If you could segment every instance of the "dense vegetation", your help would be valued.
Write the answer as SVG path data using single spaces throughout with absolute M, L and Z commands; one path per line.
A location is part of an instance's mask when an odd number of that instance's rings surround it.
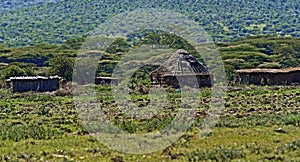
M 235 69 L 254 68 L 275 68 L 296 67 L 300 66 L 300 39 L 274 36 L 258 36 L 256 37 L 249 37 L 244 39 L 240 39 L 226 43 L 218 43 L 216 44 L 225 64 L 229 80 L 233 80 Z M 60 45 L 40 44 L 30 47 L 12 47 L 10 48 L 4 45 L 0 46 L 0 71 L 2 68 L 2 78 L 8 78 L 6 77 L 16 74 L 7 72 L 11 69 L 11 65 L 19 66 L 22 68 L 28 65 L 27 69 L 18 70 L 19 75 L 24 75 L 27 70 L 28 74 L 51 75 L 59 75 L 71 80 L 72 65 L 79 50 L 81 45 L 84 41 L 84 37 L 77 39 L 71 39 Z M 140 45 L 144 43 L 148 43 L 155 40 L 158 44 L 168 45 L 172 48 L 177 49 L 183 48 L 188 50 L 201 61 L 202 58 L 197 53 L 186 41 L 173 41 L 176 40 L 180 40 L 180 38 L 175 36 L 169 35 L 160 36 L 152 33 L 153 34 L 145 34 L 140 41 L 135 40 L 136 45 L 130 45 L 132 40 L 128 39 L 129 40 L 120 39 L 116 41 L 107 49 L 106 53 L 102 53 L 103 57 L 99 61 L 99 65 L 97 69 L 97 75 L 104 76 L 110 76 L 115 66 L 122 55 Z M 66 70 L 60 70 L 61 67 L 65 67 Z M 179 42 L 177 43 L 169 43 L 171 42 Z
M 217 44 L 219 50 L 224 61 L 226 70 L 227 70 L 228 80 L 233 80 L 233 74 L 235 69 L 256 68 L 275 68 L 275 69 L 291 67 L 300 67 L 300 49 L 299 47 L 300 43 L 300 39 L 289 38 L 271 37 L 253 37 L 248 39 L 242 39 L 238 40 L 228 43 L 221 43 Z
M 61 0 L 27 0 L 23 1 L 15 0 L 3 0 L 1 1 L 0 2 L 0 12 L 12 10 L 15 10 L 23 8 L 31 7 L 35 5 L 41 5 L 45 3 L 53 2 L 57 2 Z
M 3 43 L 14 46 L 18 46 L 33 45 L 41 43 L 62 44 L 66 40 L 70 38 L 86 35 L 107 19 L 121 12 L 133 10 L 139 8 L 151 8 L 155 7 L 173 10 L 188 16 L 192 20 L 199 23 L 216 41 L 221 41 L 232 40 L 240 37 L 263 34 L 273 34 L 283 36 L 289 35 L 295 37 L 300 37 L 299 24 L 299 10 L 300 2 L 296 0 L 267 0 L 263 1 L 255 0 L 250 1 L 240 0 L 213 0 L 209 1 L 203 0 L 194 1 L 182 0 L 171 1 L 161 0 L 135 0 L 131 1 L 105 0 L 101 1 L 95 0 L 66 0 L 53 3 L 41 3 L 42 1 L 38 1 L 30 0 L 19 5 L 30 4 L 37 4 L 30 7 L 19 8 L 17 3 L 11 2 L 16 7 L 12 7 L 8 10 L 4 10 L 9 3 L 5 1 L 6 5 L 0 5 L 0 43 Z

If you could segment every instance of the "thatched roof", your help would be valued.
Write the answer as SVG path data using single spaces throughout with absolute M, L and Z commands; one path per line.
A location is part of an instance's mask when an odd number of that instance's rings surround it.
M 180 75 L 199 74 L 208 74 L 209 72 L 207 68 L 193 56 L 189 54 L 186 50 L 180 49 L 175 52 L 175 53 L 171 55 L 171 57 L 158 68 L 154 71 L 153 70 L 152 75 Z

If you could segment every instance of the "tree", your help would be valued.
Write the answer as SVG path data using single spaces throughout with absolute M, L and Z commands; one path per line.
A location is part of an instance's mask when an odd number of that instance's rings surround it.
M 16 65 L 10 65 L 6 67 L 2 70 L 1 71 L 1 79 L 7 79 L 11 77 L 18 76 L 22 76 L 26 75 L 26 71 L 18 66 Z
M 300 62 L 296 59 L 299 58 L 299 51 L 297 51 L 297 47 L 292 45 L 287 45 L 285 46 L 284 46 L 278 49 L 278 52 L 281 56 L 280 60 L 277 60 L 286 67 L 295 67 L 299 66 Z
M 64 78 L 69 81 L 73 80 L 72 79 L 72 74 L 73 70 L 74 62 L 72 58 L 69 58 L 65 56 L 57 56 L 51 59 L 50 58 L 49 65 L 50 67 L 46 74 L 49 76 L 52 75 L 57 75 Z
M 14 65 L 20 67 L 23 71 L 24 69 L 25 73 L 24 75 L 29 76 L 34 76 L 36 75 L 36 71 L 33 69 L 37 66 L 36 65 L 32 63 L 18 62 L 13 62 L 15 63 L 11 63 L 10 66 Z
M 225 64 L 224 69 L 225 67 L 226 76 L 226 80 L 228 85 L 234 85 L 235 78 L 237 74 L 235 70 L 234 66 L 227 64 Z
M 130 50 L 130 46 L 128 42 L 122 38 L 120 38 L 118 39 L 111 44 L 106 51 L 107 52 L 111 54 L 113 54 L 121 52 L 128 52 Z
M 84 36 L 80 38 L 73 38 L 67 39 L 64 43 L 63 48 L 74 49 L 74 50 L 78 50 L 82 47 L 81 46 L 85 40 L 87 38 Z
M 145 31 L 144 35 L 145 35 L 142 39 L 141 45 L 142 44 L 154 44 L 163 45 L 173 49 L 184 49 L 188 51 L 191 55 L 195 56 L 198 60 L 202 62 L 203 60 L 203 59 L 199 54 L 195 48 L 186 40 L 174 34 L 169 33 L 161 31 L 155 31 L 149 32 Z

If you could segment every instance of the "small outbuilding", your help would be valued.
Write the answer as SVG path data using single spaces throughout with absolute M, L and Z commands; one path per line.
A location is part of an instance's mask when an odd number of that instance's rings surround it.
M 180 49 L 173 54 L 171 56 L 168 60 L 150 74 L 152 83 L 153 85 L 170 86 L 175 88 L 179 88 L 183 86 L 196 87 L 211 87 L 212 85 L 212 77 L 210 74 L 208 69 L 200 62 L 193 56 L 189 54 L 186 50 Z
M 237 73 L 236 82 L 240 84 L 244 84 L 263 85 L 285 85 L 300 84 L 300 68 L 295 68 L 275 69 L 262 69 L 259 68 L 255 69 L 247 69 L 237 70 Z
M 60 79 L 60 77 L 56 76 L 45 77 L 41 76 L 34 76 L 36 77 L 28 76 L 23 76 L 19 77 L 10 77 L 10 78 L 6 80 L 6 87 L 10 89 L 14 92 L 18 92 L 35 91 L 39 92 L 54 91 L 58 90 L 60 85 L 59 83 Z
M 119 80 L 118 78 L 108 77 L 96 77 L 95 82 L 95 84 L 108 85 L 118 85 L 119 81 Z

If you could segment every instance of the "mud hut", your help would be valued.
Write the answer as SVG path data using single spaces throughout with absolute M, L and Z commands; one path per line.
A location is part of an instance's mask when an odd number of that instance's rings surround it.
M 59 89 L 59 83 L 60 77 L 56 76 L 45 77 L 41 76 L 32 77 L 26 76 L 23 76 L 19 77 L 12 77 L 6 80 L 6 86 L 14 92 L 20 92 L 33 91 L 42 92 L 51 91 L 55 91 Z
M 300 84 L 300 68 L 295 68 L 275 69 L 261 69 L 257 68 L 259 69 L 249 69 L 237 70 L 238 76 L 237 74 L 236 81 L 237 83 L 242 84 L 264 85 L 285 85 Z
M 170 58 L 158 68 L 151 73 L 151 80 L 153 85 L 170 86 L 175 88 L 179 88 L 183 86 L 198 87 L 208 87 L 212 86 L 211 80 L 212 76 L 209 74 L 209 70 L 200 62 L 193 56 L 188 53 L 187 51 L 180 49 L 181 50 L 177 50 L 174 54 L 172 54 Z

